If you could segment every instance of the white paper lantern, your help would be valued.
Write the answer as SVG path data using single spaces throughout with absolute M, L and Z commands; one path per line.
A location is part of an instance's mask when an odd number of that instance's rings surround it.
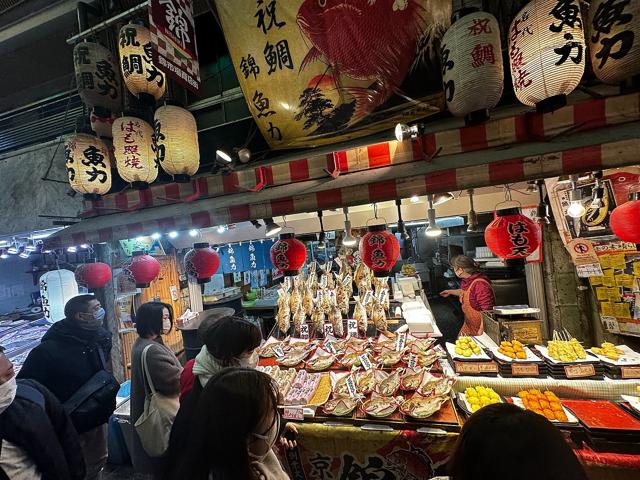
M 102 140 L 90 134 L 84 133 L 76 133 L 67 138 L 64 144 L 65 161 L 69 184 L 74 191 L 86 195 L 106 195 L 111 188 L 112 182 L 110 152 Z
M 528 106 L 537 106 L 539 112 L 551 111 L 566 104 L 566 96 L 578 86 L 584 72 L 586 51 L 579 0 L 533 0 L 522 8 L 511 24 L 509 34 L 509 52 L 512 80 L 515 93 L 519 101 Z
M 640 0 L 592 0 L 590 5 L 589 14 L 590 33 L 589 43 L 593 68 L 594 72 L 599 80 L 606 83 L 617 84 L 640 74 Z
M 130 92 L 137 97 L 143 94 L 151 95 L 157 100 L 163 96 L 166 88 L 166 79 L 164 73 L 153 64 L 152 57 L 152 46 L 150 42 L 150 32 L 146 27 L 134 24 L 127 24 L 120 29 L 119 36 L 119 45 L 120 65 L 125 84 Z
M 503 89 L 504 77 L 499 25 L 494 16 L 486 12 L 478 11 L 465 15 L 454 22 L 442 39 L 442 59 L 443 83 L 448 109 L 454 116 L 466 116 L 467 124 L 485 120 L 489 117 L 487 110 L 494 108 L 500 100 Z
M 158 164 L 169 174 L 174 176 L 174 180 L 178 182 L 188 182 L 191 176 L 198 171 L 200 158 L 199 151 L 197 126 L 194 116 L 186 109 L 173 105 L 167 105 L 159 108 L 155 111 L 154 142 Z
M 98 43 L 90 42 L 80 42 L 74 48 L 74 67 L 77 87 L 80 97 L 88 107 L 101 107 L 112 112 L 121 112 L 121 85 L 120 74 L 116 60 L 111 51 Z
M 158 175 L 158 167 L 153 149 L 153 129 L 148 123 L 139 118 L 131 116 L 125 116 L 115 119 L 112 130 L 114 151 L 118 173 L 125 182 L 132 183 L 135 188 L 142 189 L 147 188 L 149 184 L 155 181 Z
M 74 272 L 62 269 L 46 272 L 40 277 L 39 284 L 43 312 L 45 319 L 51 322 L 55 322 L 65 318 L 64 311 L 64 307 L 67 301 L 79 294 L 78 285 L 76 281 Z

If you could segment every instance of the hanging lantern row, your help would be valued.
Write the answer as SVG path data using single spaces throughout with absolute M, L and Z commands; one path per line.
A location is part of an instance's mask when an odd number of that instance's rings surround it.
M 176 182 L 188 182 L 191 176 L 198 171 L 200 159 L 197 126 L 194 116 L 187 110 L 175 105 L 165 105 L 156 110 L 154 120 L 154 146 L 157 162 L 165 172 L 173 176 Z
M 300 241 L 296 239 L 293 233 L 280 234 L 279 240 L 272 245 L 270 251 L 270 258 L 274 266 L 286 276 L 293 276 L 298 275 L 300 270 L 304 264 L 306 260 L 307 253 L 305 245 Z
M 103 195 L 109 192 L 112 184 L 110 151 L 104 142 L 93 135 L 85 133 L 78 133 L 71 135 L 64 143 L 64 153 L 68 180 L 72 189 L 79 193 L 90 196 Z
M 522 214 L 518 208 L 510 208 L 496 211 L 494 220 L 486 227 L 484 235 L 485 242 L 488 248 L 498 257 L 504 259 L 525 259 L 536 251 L 539 247 L 541 243 L 541 232 L 539 226 L 532 220 L 528 217 Z
M 116 119 L 113 124 L 113 146 L 117 169 L 120 176 L 124 181 L 130 183 L 136 188 L 145 188 L 156 180 L 158 175 L 158 166 L 155 160 L 153 144 L 153 129 L 148 123 L 141 119 L 133 116 L 124 116 Z
M 135 281 L 136 288 L 148 288 L 153 281 L 157 278 L 160 272 L 160 263 L 153 257 L 142 251 L 134 251 L 132 259 L 126 269 Z
M 400 254 L 400 246 L 398 240 L 392 233 L 387 230 L 385 225 L 374 225 L 368 227 L 368 231 L 361 239 L 359 245 L 359 253 L 363 263 L 371 269 L 376 277 L 388 277 Z
M 120 112 L 122 103 L 122 88 L 117 62 L 111 52 L 100 44 L 92 42 L 81 42 L 74 47 L 73 58 L 76 83 L 80 98 L 90 108 L 98 107 L 108 111 L 116 113 Z
M 80 265 L 76 268 L 75 275 L 77 282 L 86 285 L 91 290 L 104 287 L 112 279 L 112 271 L 108 264 L 100 262 L 94 262 Z
M 120 29 L 119 36 L 119 49 L 121 72 L 128 90 L 137 97 L 148 95 L 157 101 L 165 94 L 166 82 L 165 74 L 152 63 L 152 46 L 150 42 L 150 30 L 141 25 L 127 24 Z
M 186 254 L 184 259 L 185 269 L 189 276 L 196 279 L 199 284 L 208 283 L 213 275 L 217 272 L 220 264 L 220 259 L 218 254 L 211 248 L 209 243 L 203 242 L 194 244 L 193 249 Z

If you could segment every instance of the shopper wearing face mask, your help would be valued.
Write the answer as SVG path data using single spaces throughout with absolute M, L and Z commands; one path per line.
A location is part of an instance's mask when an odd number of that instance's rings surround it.
M 21 379 L 32 379 L 45 386 L 63 404 L 80 436 L 80 441 L 87 471 L 86 478 L 91 480 L 99 478 L 107 458 L 107 423 L 115 408 L 115 397 L 120 386 L 110 372 L 111 335 L 103 326 L 105 311 L 94 295 L 80 295 L 70 299 L 64 307 L 65 319 L 54 323 L 42 339 L 41 343 L 30 352 L 18 376 Z
M 148 302 L 139 307 L 136 314 L 136 327 L 139 337 L 132 346 L 131 361 L 131 423 L 135 424 L 144 411 L 145 398 L 151 393 L 149 383 L 144 377 L 143 353 L 146 349 L 146 364 L 150 379 L 157 393 L 164 396 L 176 399 L 176 406 L 180 390 L 180 385 L 179 381 L 182 368 L 177 358 L 171 349 L 164 345 L 161 335 L 169 333 L 173 327 L 173 312 L 170 305 L 160 302 Z M 162 458 L 153 458 L 149 456 L 143 447 L 138 434 L 134 428 L 134 441 L 131 453 L 133 466 L 136 472 L 142 476 L 152 476 L 158 473 L 162 467 Z
M 77 433 L 64 409 L 56 397 L 43 386 L 32 380 L 16 380 L 12 364 L 4 355 L 0 346 L 0 480 L 46 480 L 50 479 L 63 480 L 82 480 L 85 476 L 84 460 Z
M 273 449 L 278 437 L 281 421 L 277 410 L 278 398 L 277 388 L 269 376 L 256 370 L 244 368 L 227 368 L 215 374 L 207 384 L 198 399 L 193 420 L 190 425 L 191 432 L 184 445 L 179 451 L 170 450 L 171 457 L 163 478 L 169 480 L 288 480 L 289 477 L 283 469 Z

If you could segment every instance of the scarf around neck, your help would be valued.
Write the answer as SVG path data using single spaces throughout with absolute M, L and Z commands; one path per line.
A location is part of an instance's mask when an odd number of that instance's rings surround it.
M 217 359 L 208 352 L 206 345 L 203 345 L 202 350 L 196 355 L 192 371 L 194 375 L 198 377 L 202 387 L 205 387 L 212 376 L 226 367 L 220 364 Z

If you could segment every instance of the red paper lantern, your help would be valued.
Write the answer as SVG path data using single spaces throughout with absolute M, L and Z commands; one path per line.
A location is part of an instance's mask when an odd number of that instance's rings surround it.
M 148 288 L 151 282 L 158 277 L 160 270 L 160 263 L 153 257 L 142 251 L 135 251 L 131 262 L 128 267 L 129 270 L 136 284 L 136 288 Z
M 359 252 L 361 260 L 373 271 L 376 277 L 388 277 L 400 254 L 400 246 L 396 237 L 386 229 L 386 225 L 375 225 L 369 227 L 367 233 L 360 239 Z
M 279 240 L 274 243 L 270 250 L 270 257 L 274 266 L 286 276 L 294 276 L 299 274 L 299 270 L 305 263 L 307 254 L 305 245 L 300 241 L 295 238 L 293 233 L 287 233 L 279 235 Z
M 210 247 L 209 243 L 204 242 L 202 243 L 195 243 L 192 250 L 187 253 L 184 260 L 185 264 L 185 268 L 187 272 L 191 277 L 196 278 L 199 284 L 208 283 L 213 275 L 217 272 L 220 264 L 220 259 L 217 253 Z
M 534 253 L 541 243 L 541 234 L 540 227 L 529 218 L 521 214 L 519 209 L 515 208 L 501 210 L 496 212 L 494 220 L 486 227 L 484 236 L 487 247 L 497 256 L 504 259 L 523 259 Z
M 78 283 L 84 284 L 91 290 L 103 287 L 111 280 L 112 276 L 111 268 L 107 264 L 100 262 L 79 265 L 75 271 L 75 277 Z
M 624 241 L 640 244 L 640 192 L 634 192 L 629 195 L 629 201 L 616 207 L 611 214 L 610 221 L 610 225 L 613 232 L 617 237 Z

